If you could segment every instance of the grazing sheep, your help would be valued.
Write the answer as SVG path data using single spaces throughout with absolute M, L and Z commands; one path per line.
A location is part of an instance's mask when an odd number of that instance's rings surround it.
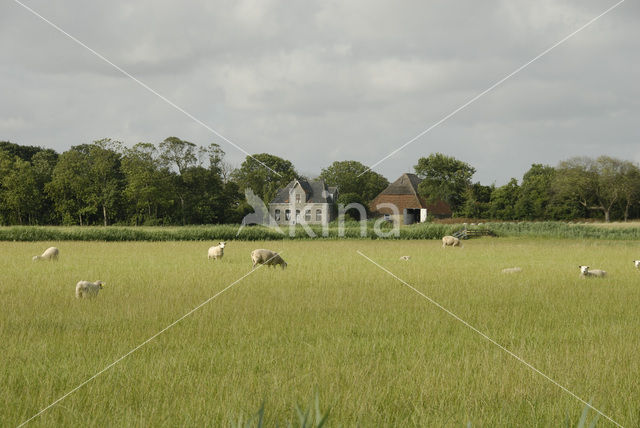
M 219 258 L 222 259 L 223 257 L 224 252 L 223 250 L 226 244 L 225 242 L 220 242 L 217 246 L 213 246 L 209 248 L 208 253 L 208 258 L 209 260 L 213 259 L 215 260 Z
M 513 267 L 511 268 L 506 268 L 501 270 L 501 273 L 505 274 L 509 274 L 522 272 L 522 268 L 520 267 Z
M 402 256 L 401 255 L 400 260 L 409 261 L 411 257 L 412 256 Z
M 103 287 L 104 283 L 101 281 L 90 282 L 88 281 L 79 281 L 76 286 L 76 298 L 91 298 L 96 297 L 98 293 Z
M 272 266 L 275 268 L 276 265 L 281 265 L 282 269 L 284 269 L 287 267 L 287 263 L 283 260 L 279 254 L 273 251 L 265 249 L 257 249 L 251 252 L 251 257 L 253 264 L 253 268 L 255 268 L 257 264 Z
M 589 270 L 589 266 L 579 266 L 581 273 L 580 272 L 581 277 L 602 277 L 606 276 L 606 271 L 598 269 Z
M 442 239 L 443 244 L 443 248 L 447 246 L 451 246 L 453 247 L 460 246 L 460 239 L 452 236 L 444 236 Z
M 50 260 L 56 261 L 58 260 L 59 252 L 58 248 L 54 247 L 49 247 L 44 251 L 42 255 L 39 256 L 37 255 L 33 257 L 33 261 L 46 260 Z
M 633 261 L 636 268 L 640 269 L 640 260 L 635 260 Z

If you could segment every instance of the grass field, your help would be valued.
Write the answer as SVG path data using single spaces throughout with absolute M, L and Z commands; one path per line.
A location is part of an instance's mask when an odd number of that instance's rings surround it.
M 289 269 L 260 269 L 32 421 L 28 426 L 227 426 L 255 414 L 263 402 L 268 426 L 296 421 L 295 404 L 306 405 L 317 395 L 322 410 L 330 410 L 330 426 L 506 426 L 575 426 L 585 406 L 357 254 L 359 250 L 502 344 L 624 426 L 640 426 L 640 275 L 630 261 L 640 258 L 638 241 L 597 241 L 508 238 L 485 238 L 466 242 L 463 249 L 441 248 L 438 241 L 322 241 L 228 242 L 223 261 L 206 261 L 207 242 L 59 242 L 60 261 L 35 263 L 30 260 L 53 242 L 0 242 L 0 426 L 16 426 L 251 270 L 250 251 L 258 246 L 281 251 Z M 104 280 L 107 284 L 96 300 L 76 301 L 73 288 L 79 279 Z M 609 271 L 609 279 L 579 279 L 577 266 L 583 264 Z M 522 266 L 521 274 L 501 275 L 501 267 Z M 612 426 L 601 416 L 597 426 Z M 399 261 L 401 255 L 412 255 L 410 262 Z

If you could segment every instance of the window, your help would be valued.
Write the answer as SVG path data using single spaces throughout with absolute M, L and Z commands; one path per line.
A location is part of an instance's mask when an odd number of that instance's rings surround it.
M 291 219 L 291 212 L 288 208 L 286 211 L 285 209 L 285 220 L 288 221 Z
M 317 209 L 316 212 L 316 221 L 322 221 L 322 211 L 321 209 Z
M 281 218 L 281 213 L 280 209 L 275 209 L 275 221 L 279 222 Z
M 299 222 L 301 217 L 300 214 L 300 210 L 296 210 L 296 222 Z
M 305 221 L 311 221 L 311 210 L 307 210 L 309 209 L 305 210 Z
M 301 195 L 298 193 L 296 193 L 295 197 L 296 203 L 300 203 L 301 199 Z

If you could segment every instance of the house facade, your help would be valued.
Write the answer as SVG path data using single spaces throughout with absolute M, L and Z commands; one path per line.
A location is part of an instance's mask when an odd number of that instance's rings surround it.
M 297 224 L 303 222 L 307 224 L 319 224 L 324 225 L 334 220 L 337 215 L 337 201 L 338 191 L 336 187 L 328 187 L 325 182 L 321 179 L 310 181 L 303 179 L 293 179 L 286 187 L 279 189 L 274 199 L 269 204 L 269 212 L 272 218 L 280 225 L 286 225 Z
M 408 173 L 404 173 L 384 190 L 371 202 L 370 207 L 371 212 L 381 215 L 390 220 L 405 225 L 424 222 L 429 214 L 437 218 L 446 218 L 452 216 L 452 210 L 446 202 L 439 200 L 432 204 L 427 204 L 425 200 L 418 194 L 418 185 L 422 180 L 414 174 Z M 392 207 L 386 206 L 379 206 L 382 204 L 394 205 L 395 211 Z

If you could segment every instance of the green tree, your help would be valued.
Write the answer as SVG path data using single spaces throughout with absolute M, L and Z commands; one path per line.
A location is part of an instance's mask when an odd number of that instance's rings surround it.
M 38 189 L 36 175 L 34 170 L 29 162 L 16 157 L 11 170 L 2 178 L 2 191 L 3 195 L 2 199 L 10 215 L 18 224 L 22 224 L 26 221 L 27 224 L 33 224 L 38 214 L 42 202 L 41 195 Z
M 199 156 L 201 152 L 196 144 L 182 140 L 176 137 L 169 137 L 159 144 L 161 153 L 160 156 L 165 163 L 171 167 L 175 167 L 180 175 L 187 169 L 198 164 Z
M 540 220 L 548 217 L 547 209 L 552 199 L 551 187 L 555 176 L 555 169 L 550 166 L 539 164 L 532 164 L 530 169 L 523 176 L 522 183 L 520 187 L 520 195 L 515 206 L 515 218 L 529 220 Z
M 159 158 L 158 149 L 152 143 L 138 143 L 129 149 L 125 149 L 121 164 L 125 179 L 124 195 L 131 210 L 130 216 L 134 224 L 157 224 L 160 217 L 173 203 L 173 189 L 171 183 L 171 173 L 165 162 Z
M 496 188 L 491 195 L 490 217 L 505 220 L 510 220 L 515 218 L 515 206 L 519 197 L 520 189 L 516 179 L 512 178 L 506 185 Z
M 621 170 L 621 177 L 618 185 L 620 186 L 621 200 L 623 211 L 624 221 L 628 221 L 630 207 L 636 203 L 637 203 L 640 198 L 640 170 L 638 166 L 628 161 L 622 161 Z
M 421 196 L 431 203 L 440 200 L 446 201 L 454 212 L 458 212 L 464 203 L 466 191 L 471 184 L 471 179 L 476 170 L 468 164 L 455 158 L 444 155 L 440 153 L 436 153 L 419 159 L 418 164 L 414 166 L 415 171 L 418 176 L 423 179 L 419 186 L 419 192 Z
M 88 147 L 87 160 L 90 166 L 89 173 L 91 184 L 88 190 L 89 192 L 88 202 L 102 212 L 103 221 L 103 225 L 107 226 L 110 219 L 116 217 L 116 210 L 120 202 L 123 188 L 123 177 L 120 166 L 121 164 L 121 156 L 119 152 L 121 149 L 121 143 L 108 139 L 96 140 Z
M 587 210 L 603 212 L 606 223 L 610 221 L 610 214 L 614 204 L 623 197 L 623 162 L 617 159 L 606 156 L 602 156 L 594 160 L 587 157 L 577 157 L 564 161 L 559 164 L 553 186 L 558 196 L 572 198 Z
M 336 186 L 340 194 L 355 194 L 359 196 L 361 202 L 366 206 L 381 192 L 389 185 L 388 180 L 383 176 L 371 170 L 360 162 L 354 161 L 337 161 L 332 163 L 329 167 L 322 169 L 320 176 L 329 186 Z
M 350 204 L 354 203 L 362 205 L 368 213 L 368 201 L 365 201 L 360 194 L 356 193 L 340 193 L 337 202 L 345 207 Z M 344 214 L 348 215 L 357 221 L 360 221 L 360 212 L 356 209 L 350 209 Z
M 65 224 L 74 224 L 76 219 L 80 225 L 87 224 L 88 216 L 96 213 L 96 207 L 90 203 L 90 194 L 91 182 L 90 167 L 87 156 L 80 150 L 70 150 L 61 154 L 53 171 L 51 181 L 44 186 L 47 193 L 54 202 L 55 211 Z
M 278 189 L 285 186 L 292 180 L 299 177 L 291 162 L 274 155 L 263 153 L 251 156 L 247 156 L 241 167 L 233 172 L 232 177 L 237 184 L 241 192 L 249 188 L 266 203 L 269 203 L 275 196 Z
M 477 182 L 467 188 L 465 192 L 463 205 L 461 209 L 460 213 L 463 217 L 481 219 L 490 217 L 490 207 L 491 195 L 495 189 L 495 185 L 485 186 Z

